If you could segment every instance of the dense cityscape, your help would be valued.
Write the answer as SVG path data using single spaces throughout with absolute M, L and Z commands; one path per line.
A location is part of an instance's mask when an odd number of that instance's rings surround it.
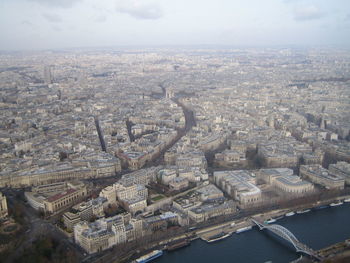
M 243 48 L 199 47 L 165 48 L 134 49 L 75 49 L 59 51 L 4 52 L 0 54 L 1 128 L 0 205 L 1 227 L 0 262 L 33 262 L 23 260 L 30 257 L 35 262 L 147 262 L 142 256 L 156 256 L 163 251 L 183 247 L 199 237 L 209 243 L 249 229 L 257 222 L 273 223 L 279 217 L 308 212 L 311 207 L 334 206 L 350 201 L 350 52 L 345 48 Z M 308 260 L 320 260 L 329 256 L 313 250 Z

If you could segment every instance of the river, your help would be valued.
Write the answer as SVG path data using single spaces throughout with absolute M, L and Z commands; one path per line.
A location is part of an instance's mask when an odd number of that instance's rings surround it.
M 190 246 L 169 253 L 165 252 L 163 256 L 153 261 L 155 263 L 235 263 L 245 262 L 252 263 L 263 263 L 269 261 L 276 263 L 289 262 L 296 259 L 300 256 L 293 249 L 272 237 L 264 231 L 259 231 L 256 226 L 252 230 L 238 234 L 234 234 L 226 239 L 209 244 L 199 239 L 192 242 Z M 280 224 L 288 229 L 302 242 L 315 250 L 319 249 L 344 240 L 350 238 L 350 203 L 346 203 L 341 206 L 325 208 L 326 209 L 316 210 L 303 214 L 296 214 L 290 217 L 285 217 L 277 221 L 276 224 Z

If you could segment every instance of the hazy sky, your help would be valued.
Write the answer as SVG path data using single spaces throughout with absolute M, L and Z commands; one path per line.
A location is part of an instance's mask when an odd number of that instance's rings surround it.
M 172 45 L 215 44 L 239 46 L 244 45 L 256 46 L 265 45 L 346 45 L 350 46 L 350 0 L 0 0 L 0 50 L 29 49 L 131 45 Z

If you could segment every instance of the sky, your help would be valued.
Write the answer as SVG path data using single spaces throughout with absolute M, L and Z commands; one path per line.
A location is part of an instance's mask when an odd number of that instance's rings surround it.
M 84 47 L 139 46 L 179 45 L 271 46 L 285 46 L 289 45 L 312 46 L 337 45 L 350 46 L 350 0 L 0 0 L 0 50 L 33 50 Z

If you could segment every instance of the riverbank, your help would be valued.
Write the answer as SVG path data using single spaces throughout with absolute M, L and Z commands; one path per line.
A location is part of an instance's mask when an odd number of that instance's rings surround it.
M 340 242 L 325 248 L 318 250 L 319 255 L 326 259 L 322 262 L 350 262 L 350 239 L 349 239 L 342 242 Z
M 233 232 L 237 231 L 237 229 L 249 226 L 254 226 L 250 219 L 252 217 L 256 218 L 261 221 L 267 220 L 271 218 L 277 218 L 284 217 L 286 213 L 290 212 L 320 207 L 324 205 L 328 205 L 339 200 L 343 200 L 349 198 L 349 195 L 343 195 L 345 196 L 340 196 L 320 202 L 305 204 L 301 206 L 296 206 L 288 208 L 276 210 L 268 211 L 233 220 L 226 221 L 226 222 L 214 225 L 208 226 L 204 228 L 194 230 L 187 233 L 183 234 L 151 244 L 147 247 L 143 248 L 137 256 L 143 254 L 152 249 L 164 249 L 168 243 L 187 238 L 192 241 L 196 240 L 202 237 L 206 238 L 207 237 L 213 236 L 222 232 Z M 133 258 L 129 257 L 120 262 L 130 262 L 130 260 L 135 258 L 135 254 Z M 233 236 L 240 235 L 240 234 L 233 233 Z
M 197 235 L 203 240 L 208 240 L 212 236 L 219 235 L 221 232 L 234 234 L 238 229 L 252 226 L 256 225 L 249 219 L 252 218 L 259 220 L 257 221 L 264 222 L 273 219 L 277 221 L 282 218 L 286 216 L 286 214 L 293 212 L 294 213 L 301 213 L 308 212 L 309 209 L 313 209 L 328 206 L 332 203 L 349 198 L 349 196 L 343 196 L 341 197 L 334 198 L 320 202 L 310 204 L 306 204 L 302 206 L 298 206 L 285 209 L 274 210 L 263 213 L 256 214 L 249 217 L 244 218 L 240 220 L 235 220 L 231 221 L 218 225 L 203 229 L 204 230 L 197 231 Z
M 320 262 L 327 263 L 345 263 L 350 262 L 350 239 L 349 239 L 342 242 L 337 243 L 321 249 L 316 252 L 324 259 Z M 292 263 L 313 263 L 313 262 L 310 258 L 306 257 L 301 257 L 301 258 L 295 261 L 291 262 Z

